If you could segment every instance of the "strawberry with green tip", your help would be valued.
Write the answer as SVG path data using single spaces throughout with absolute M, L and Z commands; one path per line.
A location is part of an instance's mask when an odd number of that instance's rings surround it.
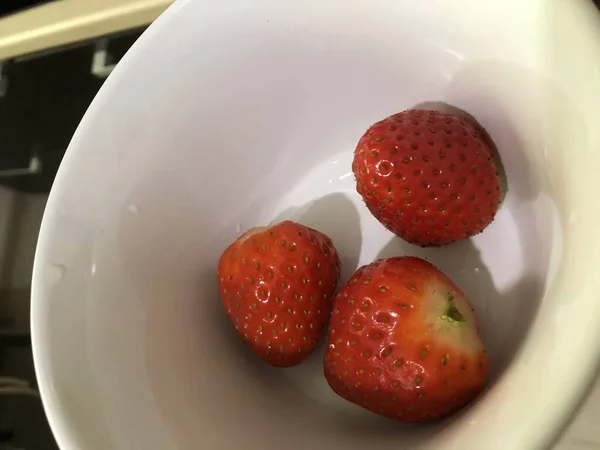
M 371 126 L 360 140 L 355 151 L 352 167 L 356 180 L 357 190 L 373 215 L 391 231 L 408 242 L 423 246 L 442 246 L 480 233 L 491 223 L 496 214 L 500 199 L 500 181 L 489 143 L 472 124 L 460 117 L 435 111 L 417 110 L 404 111 L 384 119 Z
M 342 289 L 333 302 L 324 367 L 325 376 L 332 389 L 343 398 L 374 412 L 403 422 L 420 422 L 444 417 L 461 408 L 474 399 L 482 390 L 489 375 L 489 361 L 478 333 L 477 320 L 469 303 L 459 288 L 445 275 L 431 263 L 416 257 L 399 257 L 380 260 L 359 269 Z
M 247 232 L 229 246 L 220 257 L 218 268 L 218 283 L 224 307 L 237 332 L 262 359 L 274 366 L 292 366 L 298 364 L 310 354 L 324 333 L 330 310 L 330 304 L 340 276 L 340 259 L 331 239 L 319 231 L 291 221 L 285 221 L 269 227 L 257 227 Z

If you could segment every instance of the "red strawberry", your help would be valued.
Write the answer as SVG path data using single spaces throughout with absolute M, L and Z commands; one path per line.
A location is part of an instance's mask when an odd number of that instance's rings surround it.
M 470 123 L 460 117 L 429 110 L 407 110 L 384 119 L 371 126 L 360 140 L 354 154 L 353 167 L 358 190 L 372 214 L 392 232 L 409 242 L 424 246 L 441 246 L 479 233 L 490 224 L 496 214 L 500 197 L 500 183 L 496 167 L 488 144 Z
M 323 334 L 329 314 L 331 300 L 336 288 L 340 273 L 340 258 L 330 238 L 313 229 L 288 220 L 270 227 L 254 228 L 243 235 L 226 249 L 219 261 L 218 278 L 221 297 L 229 317 L 240 335 L 261 358 L 274 366 L 291 366 L 299 363 L 307 357 Z
M 489 362 L 477 330 L 477 322 L 471 307 L 458 287 L 432 264 L 416 257 L 399 257 L 379 260 L 358 270 L 334 300 L 323 371 L 329 384 L 340 396 L 369 410 L 400 421 L 417 422 L 438 418 L 454 412 L 475 398 L 483 388 L 489 373 Z

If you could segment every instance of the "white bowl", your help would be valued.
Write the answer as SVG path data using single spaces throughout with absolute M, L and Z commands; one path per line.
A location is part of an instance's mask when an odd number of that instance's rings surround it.
M 35 360 L 44 406 L 62 450 L 207 449 L 393 449 L 530 450 L 549 446 L 570 416 L 593 377 L 600 350 L 600 251 L 599 247 L 600 209 L 595 204 L 600 182 L 600 21 L 591 1 L 517 0 L 370 0 L 268 0 L 179 1 L 151 26 L 114 71 L 89 109 L 72 140 L 51 193 L 43 223 L 34 269 L 32 327 Z M 345 278 L 358 266 L 382 255 L 416 254 L 427 257 L 453 278 L 476 306 L 492 365 L 492 382 L 478 401 L 448 421 L 412 428 L 378 417 L 334 396 L 323 379 L 320 353 L 296 368 L 270 369 L 247 351 L 228 322 L 217 294 L 215 272 L 218 257 L 225 246 L 247 228 L 284 218 L 292 218 L 327 232 L 341 251 Z M 487 129 L 500 150 L 508 181 L 508 193 L 495 222 L 477 237 L 444 249 L 421 250 L 396 239 L 372 218 L 356 194 L 350 168 L 353 148 L 366 127 L 382 117 L 424 102 L 443 102 L 468 111 Z

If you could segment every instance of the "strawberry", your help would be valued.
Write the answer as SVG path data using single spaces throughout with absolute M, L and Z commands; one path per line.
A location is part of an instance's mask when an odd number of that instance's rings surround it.
M 352 167 L 356 180 L 357 190 L 363 198 L 371 213 L 391 231 L 408 242 L 424 246 L 440 246 L 481 233 L 491 222 L 497 211 L 500 198 L 500 182 L 489 144 L 470 123 L 460 117 L 429 110 L 408 110 L 393 115 L 378 122 L 370 127 L 360 140 L 355 151 Z
M 331 388 L 340 396 L 371 411 L 400 421 L 417 422 L 443 417 L 459 409 L 475 398 L 483 388 L 489 373 L 489 362 L 477 330 L 477 322 L 471 307 L 460 289 L 432 264 L 419 258 L 411 257 L 396 257 L 376 261 L 359 269 L 334 299 L 324 365 L 324 374 Z
M 324 333 L 330 310 L 330 303 L 335 291 L 340 273 L 340 261 L 338 253 L 329 237 L 311 228 L 289 221 L 285 221 L 272 226 L 253 228 L 230 245 L 221 256 L 218 267 L 218 281 L 222 300 L 228 315 L 240 335 L 263 360 L 275 366 L 290 366 L 298 364 L 308 356 Z

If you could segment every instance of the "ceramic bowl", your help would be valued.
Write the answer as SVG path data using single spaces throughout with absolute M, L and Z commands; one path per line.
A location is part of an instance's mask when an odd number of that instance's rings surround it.
M 591 1 L 489 1 L 337 0 L 226 0 L 219 2 L 179 0 L 149 28 L 119 64 L 93 102 L 72 139 L 50 195 L 39 240 L 33 278 L 32 331 L 35 361 L 43 402 L 58 443 L 63 450 L 245 449 L 382 450 L 394 449 L 529 450 L 548 447 L 570 417 L 592 379 L 600 354 L 600 251 L 599 246 L 600 212 L 595 196 L 600 190 L 600 21 Z M 226 245 L 250 227 L 288 218 L 296 220 L 330 234 L 341 254 L 344 280 L 359 266 L 377 257 L 408 254 L 426 257 L 453 278 L 475 305 L 493 369 L 488 388 L 475 402 L 450 419 L 428 425 L 408 426 L 378 417 L 335 396 L 322 376 L 322 351 L 294 369 L 270 369 L 246 349 L 226 317 L 216 290 L 216 263 Z M 497 144 L 509 187 L 496 219 L 481 235 L 442 249 L 420 249 L 395 238 L 369 214 L 356 193 L 350 164 L 355 143 L 370 124 L 390 114 L 416 105 L 464 110 L 476 118 Z

